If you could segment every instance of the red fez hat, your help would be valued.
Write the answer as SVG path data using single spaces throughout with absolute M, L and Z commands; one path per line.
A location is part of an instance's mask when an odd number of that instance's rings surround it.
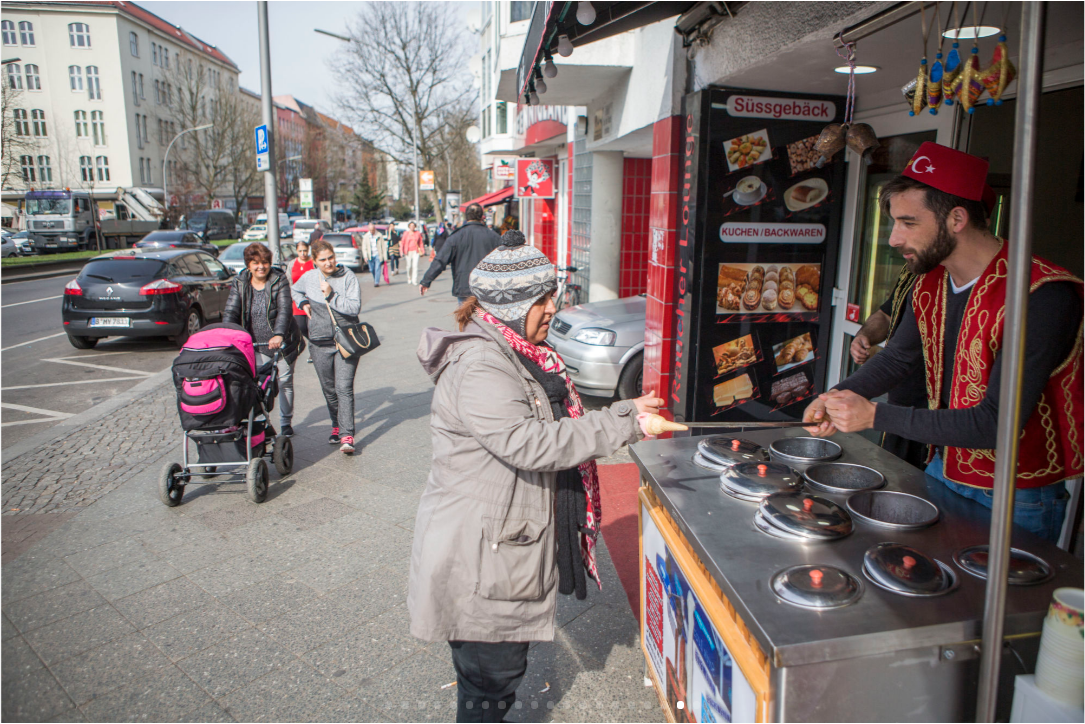
M 989 164 L 986 160 L 933 142 L 923 142 L 905 168 L 903 175 L 949 194 L 974 201 L 983 203 L 989 214 L 993 209 L 996 197 L 994 192 L 986 183 Z

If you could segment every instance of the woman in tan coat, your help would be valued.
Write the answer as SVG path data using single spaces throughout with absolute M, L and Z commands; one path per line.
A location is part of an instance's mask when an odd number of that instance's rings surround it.
M 460 332 L 426 329 L 417 356 L 436 384 L 431 411 L 433 466 L 418 511 L 411 562 L 408 600 L 412 635 L 427 641 L 449 641 L 457 673 L 458 721 L 501 721 L 515 699 L 515 690 L 524 676 L 529 642 L 553 640 L 557 592 L 585 597 L 587 578 L 598 579 L 593 552 L 601 515 L 595 460 L 643 437 L 637 414 L 655 412 L 663 402 L 652 394 L 586 413 L 558 355 L 544 344 L 555 309 L 552 300 L 556 282 L 552 263 L 514 231 L 471 273 L 471 296 L 457 312 Z

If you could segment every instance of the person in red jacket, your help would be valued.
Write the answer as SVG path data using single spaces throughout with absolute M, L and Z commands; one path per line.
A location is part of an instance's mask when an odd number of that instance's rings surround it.
M 301 240 L 296 244 L 297 258 L 291 263 L 290 270 L 291 284 L 295 283 L 306 272 L 314 268 L 313 261 L 309 254 L 310 248 L 308 241 Z M 293 308 L 293 315 L 302 335 L 308 341 L 309 337 L 308 318 L 304 311 L 300 310 L 295 302 Z M 311 353 L 307 363 L 312 364 Z
M 423 234 L 417 230 L 416 222 L 412 221 L 408 226 L 408 231 L 404 233 L 400 240 L 400 253 L 407 259 L 407 267 L 408 283 L 413 285 L 418 283 L 418 261 L 424 250 L 425 243 Z

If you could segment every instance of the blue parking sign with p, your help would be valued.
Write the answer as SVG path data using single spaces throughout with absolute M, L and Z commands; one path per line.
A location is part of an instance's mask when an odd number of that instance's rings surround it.
M 269 152 L 267 125 L 266 124 L 255 127 L 256 151 L 257 154 L 264 154 Z

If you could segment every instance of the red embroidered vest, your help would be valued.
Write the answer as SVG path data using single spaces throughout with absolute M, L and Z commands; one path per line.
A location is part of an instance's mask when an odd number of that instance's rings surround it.
M 1082 328 L 1079 324 L 1072 352 L 1053 371 L 1033 412 L 1024 425 L 1019 446 L 1017 488 L 1034 488 L 1081 476 L 1083 467 L 1082 440 L 1083 421 L 1082 378 L 1083 351 Z M 970 296 L 963 316 L 954 359 L 955 368 L 949 398 L 949 409 L 964 409 L 978 405 L 986 394 L 992 365 L 1002 345 L 1006 295 L 1007 247 L 1006 243 L 979 278 Z M 942 265 L 918 280 L 913 291 L 913 306 L 923 346 L 929 409 L 938 409 L 941 404 L 944 362 L 944 344 L 949 273 Z M 944 477 L 955 482 L 975 487 L 992 488 L 996 451 L 988 449 L 965 449 L 946 446 L 943 450 Z M 1082 282 L 1063 269 L 1037 257 L 1032 258 L 1030 292 L 1049 282 L 1074 281 L 1080 298 L 1082 294 Z

